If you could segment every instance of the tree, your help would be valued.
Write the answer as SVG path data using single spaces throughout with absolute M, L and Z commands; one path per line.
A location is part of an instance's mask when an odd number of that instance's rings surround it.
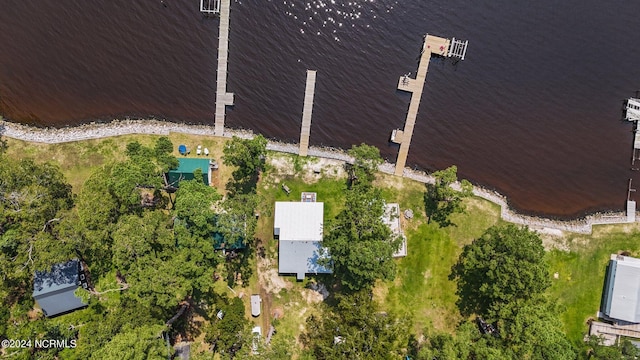
M 497 322 L 501 340 L 506 352 L 511 354 L 513 359 L 547 359 L 568 360 L 577 358 L 575 351 L 563 332 L 563 325 L 555 314 L 559 313 L 546 298 L 539 296 L 534 298 L 525 300 L 515 300 L 503 306 L 498 313 L 499 321 Z
M 482 236 L 463 248 L 462 253 L 453 268 L 451 278 L 456 279 L 458 283 L 457 293 L 460 298 L 458 304 L 463 315 L 467 316 L 473 313 L 495 320 L 501 308 L 519 299 L 525 300 L 530 299 L 545 291 L 550 285 L 548 266 L 544 259 L 544 249 L 540 237 L 526 228 L 508 224 L 494 226 L 488 229 Z
M 19 300 L 31 283 L 33 274 L 37 270 L 48 269 L 52 265 L 51 261 L 57 259 L 65 249 L 57 248 L 45 248 L 39 243 L 44 242 L 51 243 L 51 230 L 60 220 L 60 213 L 73 207 L 73 197 L 70 186 L 57 166 L 49 163 L 37 164 L 31 159 L 15 161 L 0 156 L 0 266 L 3 270 L 0 278 L 1 288 L 10 289 L 15 296 L 13 300 Z M 51 253 L 60 250 L 56 255 Z
M 227 142 L 223 150 L 223 160 L 225 165 L 237 167 L 232 174 L 233 181 L 226 185 L 232 194 L 239 193 L 250 193 L 255 191 L 258 173 L 264 168 L 266 153 L 266 146 L 268 141 L 261 135 L 257 135 L 252 139 L 244 139 L 234 136 L 231 140 Z
M 158 138 L 154 147 L 154 153 L 156 160 L 158 164 L 162 169 L 164 173 L 168 172 L 170 170 L 178 167 L 179 163 L 176 157 L 172 155 L 173 149 L 173 144 L 168 137 L 162 137 Z
M 328 230 L 324 243 L 329 249 L 331 259 L 324 262 L 333 268 L 333 273 L 337 275 L 344 286 L 351 291 L 371 288 L 377 279 L 392 280 L 395 276 L 395 263 L 392 256 L 400 245 L 401 239 L 392 237 L 390 228 L 383 222 L 384 204 L 379 189 L 368 186 L 356 186 L 347 192 L 345 207 L 338 215 L 335 220 L 329 223 Z
M 464 212 L 463 198 L 470 196 L 472 193 L 472 185 L 466 180 L 460 181 L 461 191 L 456 191 L 450 186 L 457 181 L 457 168 L 455 165 L 443 170 L 437 171 L 433 173 L 435 180 L 435 184 L 427 184 L 427 190 L 424 195 L 426 216 L 428 217 L 428 222 L 435 221 L 442 227 L 453 225 L 449 218 L 451 214 Z
M 319 315 L 312 315 L 307 320 L 307 330 L 301 337 L 302 341 L 306 347 L 310 348 L 317 360 L 331 359 L 398 359 L 403 352 L 404 347 L 408 340 L 408 331 L 410 324 L 408 318 L 399 318 L 391 313 L 383 313 L 379 311 L 367 292 L 363 291 L 349 295 L 337 295 L 338 302 L 336 307 L 332 309 L 325 306 Z
M 215 321 L 206 330 L 205 340 L 213 345 L 217 351 L 223 354 L 227 354 L 232 357 L 244 346 L 246 341 L 250 338 L 249 331 L 249 322 L 245 317 L 244 305 L 241 299 L 235 297 L 230 300 L 225 300 L 221 309 L 224 315 L 222 319 L 214 317 Z
M 179 222 L 185 225 L 193 235 L 203 238 L 209 238 L 215 230 L 215 225 L 213 221 L 216 213 L 213 209 L 214 203 L 221 199 L 215 188 L 205 185 L 197 176 L 194 180 L 180 181 L 180 187 L 176 194 L 176 200 L 174 208 L 174 212 Z
M 589 336 L 585 344 L 586 351 L 584 353 L 585 355 L 584 359 L 601 360 L 634 360 L 640 358 L 640 349 L 636 348 L 630 340 L 625 338 L 621 338 L 618 344 L 610 346 L 604 345 L 604 339 L 596 336 Z
M 363 143 L 357 146 L 352 146 L 348 153 L 354 158 L 354 162 L 352 166 L 353 175 L 358 182 L 370 183 L 373 181 L 379 165 L 383 164 L 383 160 L 380 156 L 380 152 L 378 148 Z
M 152 359 L 163 360 L 167 358 L 168 350 L 163 335 L 164 327 L 160 325 L 149 326 L 148 325 L 135 328 L 128 328 L 116 335 L 102 348 L 96 351 L 91 358 L 108 360 L 131 359 Z
M 195 288 L 206 292 L 212 283 L 213 269 L 216 264 L 216 259 L 210 242 L 204 239 L 187 236 L 176 237 L 171 229 L 171 219 L 161 211 L 145 211 L 142 217 L 135 215 L 128 215 L 121 218 L 113 235 L 113 264 L 128 280 L 130 286 L 125 296 L 133 299 L 147 308 L 156 312 L 161 316 L 171 313 L 180 302 L 197 294 Z

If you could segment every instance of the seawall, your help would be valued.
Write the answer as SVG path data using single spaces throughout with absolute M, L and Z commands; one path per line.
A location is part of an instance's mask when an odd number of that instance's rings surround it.
M 181 124 L 153 119 L 143 120 L 117 120 L 107 123 L 90 123 L 74 127 L 60 128 L 39 128 L 13 123 L 0 119 L 0 136 L 26 141 L 52 144 L 94 139 L 131 134 L 167 135 L 171 132 L 189 134 L 214 136 L 214 126 Z M 509 222 L 528 226 L 533 229 L 540 230 L 551 229 L 584 234 L 591 234 L 593 225 L 604 224 L 628 224 L 625 212 L 615 212 L 591 214 L 580 219 L 564 221 L 520 214 L 511 209 L 508 205 L 507 198 L 500 193 L 477 186 L 473 186 L 474 195 L 501 206 L 501 218 Z M 311 146 L 308 151 L 309 156 L 328 158 L 348 162 L 354 161 L 343 149 Z M 298 144 L 289 144 L 271 140 L 267 146 L 267 150 L 289 153 L 298 154 L 299 148 Z M 424 183 L 434 183 L 435 179 L 426 173 L 405 168 L 402 176 Z M 251 138 L 255 135 L 251 131 L 226 129 L 224 137 L 238 136 L 244 138 Z M 385 161 L 379 168 L 382 173 L 394 174 L 395 165 Z

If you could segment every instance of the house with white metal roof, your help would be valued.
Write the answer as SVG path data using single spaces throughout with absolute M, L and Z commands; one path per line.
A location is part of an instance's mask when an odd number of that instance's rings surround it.
M 298 280 L 303 280 L 307 274 L 331 273 L 331 269 L 319 264 L 319 260 L 327 254 L 322 245 L 323 233 L 323 211 L 324 207 L 322 202 L 275 202 L 274 235 L 279 241 L 279 274 L 296 274 Z

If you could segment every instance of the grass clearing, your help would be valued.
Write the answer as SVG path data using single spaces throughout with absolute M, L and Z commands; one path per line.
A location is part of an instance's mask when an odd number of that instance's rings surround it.
M 377 284 L 373 294 L 385 310 L 410 315 L 414 323 L 414 330 L 419 336 L 425 329 L 438 331 L 453 332 L 461 317 L 456 306 L 455 283 L 448 279 L 451 268 L 457 260 L 463 246 L 479 236 L 490 226 L 503 221 L 499 219 L 499 206 L 478 198 L 465 199 L 466 213 L 453 215 L 451 220 L 458 225 L 442 229 L 435 224 L 428 224 L 424 211 L 424 184 L 386 174 L 378 174 L 375 182 L 388 202 L 399 202 L 402 211 L 412 209 L 415 217 L 410 220 L 402 219 L 402 226 L 408 239 L 408 257 L 397 260 L 398 272 L 395 281 Z M 559 305 L 558 314 L 571 341 L 579 343 L 587 329 L 586 322 L 599 308 L 606 267 L 611 253 L 630 252 L 633 256 L 640 257 L 640 231 L 638 225 L 595 226 L 593 235 L 569 234 L 560 239 L 569 251 L 555 249 L 547 253 L 551 276 L 558 272 L 558 279 L 553 279 L 548 295 Z M 300 201 L 300 192 L 305 191 L 316 192 L 319 200 L 325 204 L 325 221 L 334 218 L 344 206 L 345 179 L 344 170 L 337 166 L 331 167 L 314 158 L 301 158 L 294 155 L 269 152 L 268 160 L 279 159 L 288 165 L 281 167 L 271 164 L 266 168 L 258 185 L 260 215 L 256 237 L 264 248 L 271 267 L 277 269 L 277 242 L 273 240 L 273 206 L 275 201 Z M 50 161 L 58 164 L 76 194 L 90 174 L 106 162 L 124 160 L 126 144 L 135 140 L 146 146 L 152 145 L 159 136 L 151 135 L 126 135 L 116 137 L 59 144 L 32 143 L 6 138 L 9 146 L 7 156 L 14 159 L 31 158 L 38 162 Z M 281 277 L 290 287 L 273 296 L 272 309 L 281 308 L 285 316 L 276 321 L 279 335 L 298 339 L 307 317 L 318 310 L 317 304 L 309 303 L 304 294 L 309 280 L 297 282 L 294 277 Z M 228 138 L 172 133 L 168 136 L 174 144 L 176 157 L 178 144 L 188 145 L 194 158 L 197 145 L 210 149 L 210 158 L 218 160 L 219 168 L 213 175 L 213 184 L 222 192 L 234 169 L 223 165 L 221 159 L 223 147 Z M 239 291 L 245 292 L 245 303 L 249 311 L 249 295 L 260 291 L 256 257 L 250 259 L 254 268 L 252 276 Z M 110 274 L 97 285 L 105 289 L 116 285 L 114 275 Z M 217 292 L 232 294 L 224 280 L 216 282 Z M 108 303 L 119 301 L 119 292 L 114 292 L 107 295 Z M 283 182 L 292 190 L 288 196 L 281 188 Z M 321 174 L 316 174 L 311 169 L 321 167 Z M 264 313 L 256 322 L 273 314 Z M 81 311 L 68 316 L 80 316 Z
M 27 142 L 10 138 L 6 138 L 8 146 L 7 156 L 14 159 L 32 158 L 37 162 L 52 162 L 58 165 L 67 180 L 71 185 L 74 193 L 78 193 L 84 183 L 94 171 L 106 163 L 113 161 L 120 161 L 126 159 L 125 150 L 128 143 L 137 141 L 146 146 L 152 146 L 160 136 L 152 135 L 133 134 L 113 137 L 55 144 L 50 144 Z M 175 157 L 181 157 L 177 150 L 178 144 L 186 144 L 192 152 L 189 156 L 195 156 L 195 150 L 197 145 L 208 148 L 211 152 L 209 157 L 218 160 L 220 167 L 218 171 L 214 173 L 214 185 L 223 191 L 226 181 L 230 176 L 232 170 L 221 164 L 222 151 L 224 144 L 228 139 L 209 136 L 170 133 L 169 138 L 173 143 Z
M 595 226 L 593 235 L 581 235 L 575 234 L 569 235 L 567 239 L 570 251 L 553 250 L 547 253 L 551 275 L 558 272 L 558 279 L 553 279 L 550 293 L 560 306 L 560 316 L 570 340 L 574 342 L 580 342 L 588 329 L 586 321 L 591 317 L 595 318 L 599 308 L 604 284 L 605 272 L 611 254 L 629 250 L 630 254 L 636 257 L 640 256 L 640 233 L 634 230 L 627 225 L 609 225 L 607 226 Z

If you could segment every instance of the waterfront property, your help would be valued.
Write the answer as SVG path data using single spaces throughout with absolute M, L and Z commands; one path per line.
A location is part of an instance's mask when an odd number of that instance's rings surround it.
M 400 247 L 393 255 L 393 257 L 402 257 L 407 256 L 407 239 L 401 227 L 400 218 L 400 209 L 398 203 L 390 203 L 385 205 L 385 211 L 383 217 L 384 222 L 390 229 L 394 238 L 401 237 L 403 241 Z
M 614 345 L 621 336 L 626 337 L 640 338 L 640 259 L 622 255 L 612 254 L 607 269 L 601 306 L 598 316 L 606 322 L 599 322 L 595 321 L 591 323 L 589 334 L 603 337 L 607 345 Z
M 46 317 L 50 317 L 70 312 L 88 306 L 79 297 L 75 296 L 75 292 L 82 283 L 86 288 L 86 281 L 85 274 L 81 272 L 81 265 L 79 260 L 75 259 L 64 263 L 60 263 L 53 266 L 51 271 L 45 272 L 40 271 L 35 273 L 33 298 L 38 304 Z
M 179 187 L 179 182 L 183 180 L 191 180 L 195 178 L 195 175 L 198 170 L 201 172 L 201 177 L 203 182 L 208 185 L 211 183 L 212 172 L 217 166 L 215 162 L 209 159 L 189 158 L 178 158 L 179 166 L 175 169 L 170 170 L 167 174 L 167 179 L 168 185 L 175 187 Z
M 279 241 L 279 274 L 296 274 L 297 280 L 303 280 L 307 274 L 331 273 L 330 269 L 319 263 L 320 259 L 327 255 L 322 245 L 323 233 L 323 218 L 324 204 L 320 202 L 275 202 L 274 235 Z

